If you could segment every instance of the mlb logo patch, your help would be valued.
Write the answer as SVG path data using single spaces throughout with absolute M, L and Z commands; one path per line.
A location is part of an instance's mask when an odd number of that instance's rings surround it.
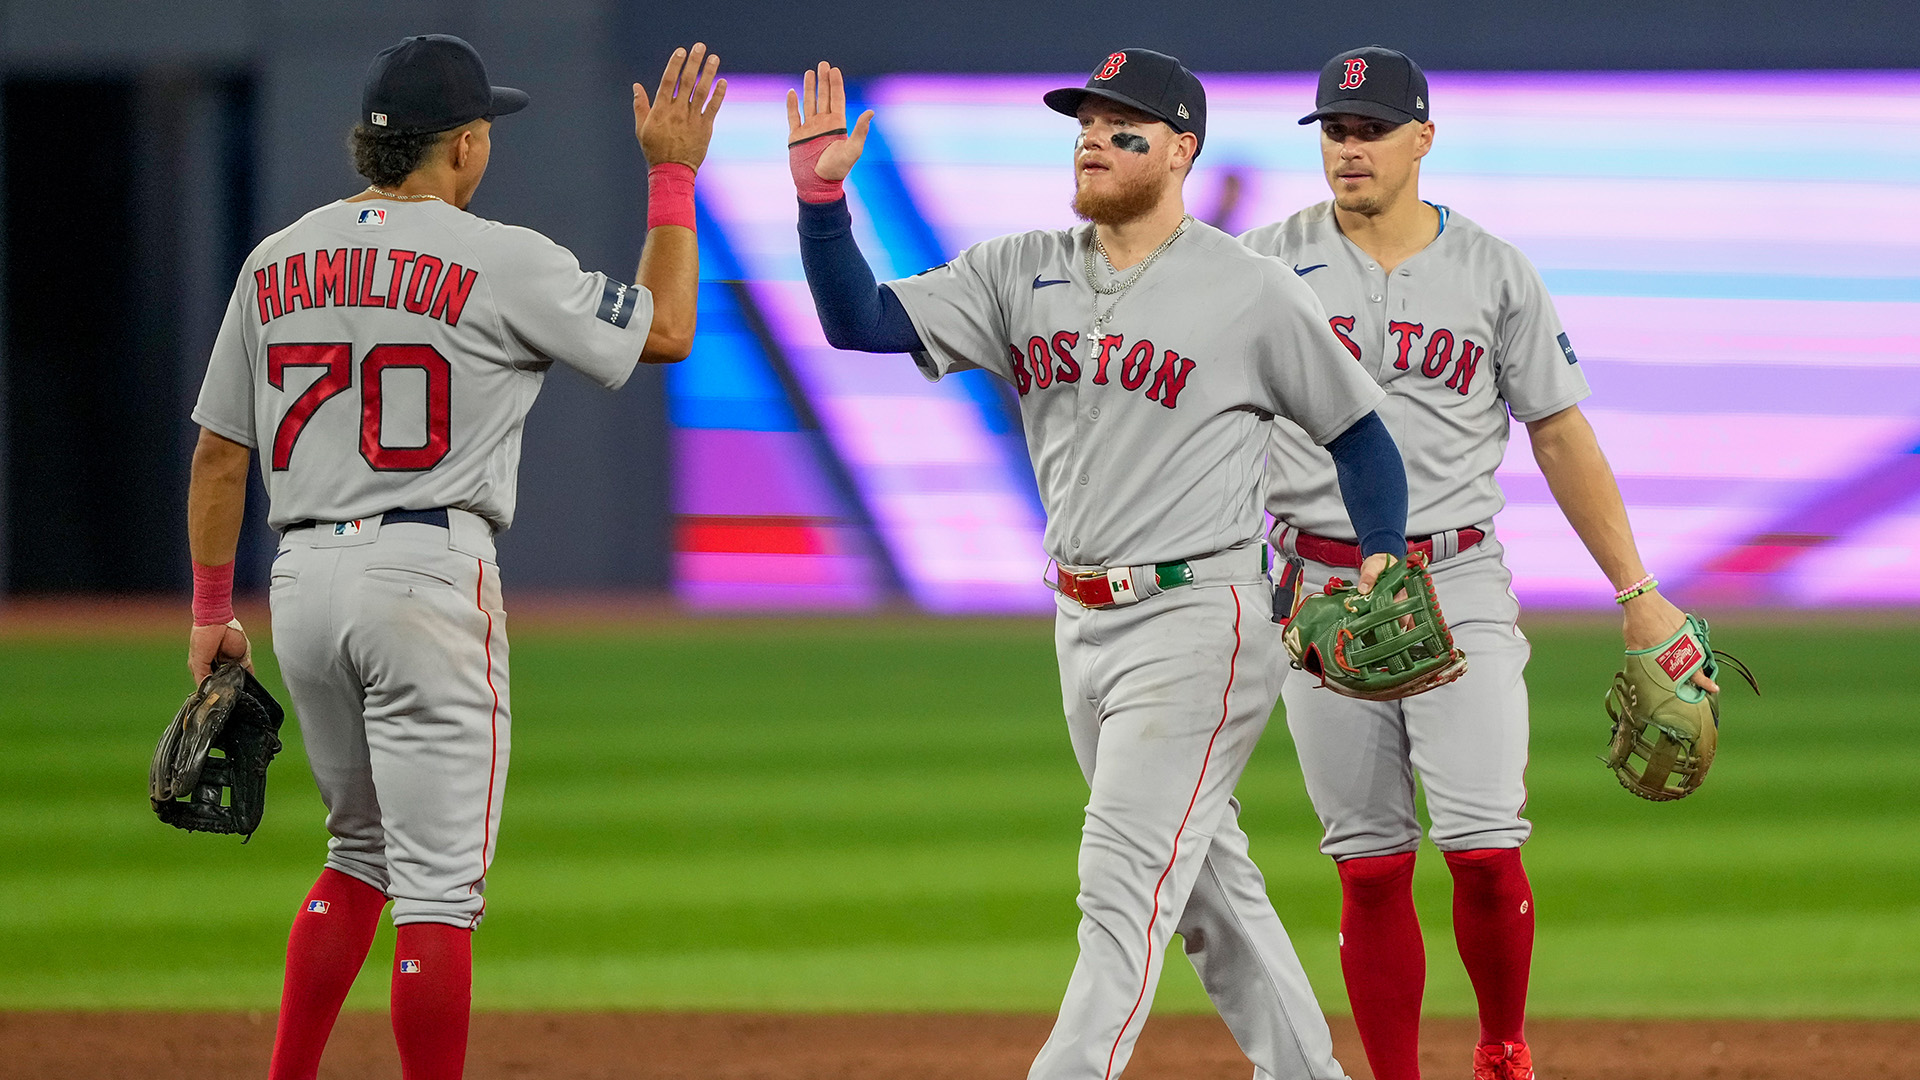
M 318 914 L 326 914 L 329 910 L 330 906 L 329 902 L 322 900 L 312 900 L 307 903 L 305 910 L 308 912 Z
M 333 527 L 334 535 L 339 536 L 347 536 L 356 535 L 362 531 L 362 521 L 357 519 L 352 521 L 335 523 Z
M 358 225 L 383 225 L 386 219 L 387 211 L 383 208 L 366 208 L 359 211 L 358 220 Z
M 370 119 L 371 123 L 376 126 L 388 126 L 388 118 L 387 114 L 379 112 L 370 112 Z
M 421 963 L 417 960 L 401 960 L 399 966 L 400 973 L 407 974 L 419 973 L 421 970 Z

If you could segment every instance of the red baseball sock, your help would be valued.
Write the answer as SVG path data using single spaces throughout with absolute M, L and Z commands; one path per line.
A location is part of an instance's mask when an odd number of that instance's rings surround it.
M 312 1080 L 342 1003 L 366 958 L 387 898 L 380 891 L 350 876 L 330 868 L 324 869 L 294 920 L 289 940 L 283 991 L 269 1073 L 270 1080 Z
M 462 1075 L 468 1038 L 471 1000 L 471 930 L 439 923 L 410 923 L 398 927 L 391 997 L 391 1017 L 405 1080 L 458 1080 Z
M 1411 853 L 1350 859 L 1337 863 L 1343 890 L 1340 958 L 1355 1023 L 1376 1080 L 1418 1080 L 1418 1035 L 1425 974 L 1424 947 L 1413 903 L 1412 888 L 1415 854 Z
M 1523 1041 L 1525 1010 L 1535 923 L 1533 898 L 1517 847 L 1444 853 L 1454 879 L 1453 921 L 1459 952 L 1475 989 L 1480 1019 L 1482 1044 Z

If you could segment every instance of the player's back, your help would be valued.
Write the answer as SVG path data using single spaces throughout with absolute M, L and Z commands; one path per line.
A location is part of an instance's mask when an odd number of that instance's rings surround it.
M 399 509 L 462 506 L 505 528 L 512 521 L 522 425 L 551 362 L 565 361 L 610 388 L 621 386 L 637 362 L 652 315 L 647 291 L 582 271 L 570 252 L 537 233 L 479 218 L 438 200 L 368 200 L 324 205 L 262 242 L 243 266 L 193 419 L 215 433 L 259 449 L 275 528 L 303 520 L 342 521 Z

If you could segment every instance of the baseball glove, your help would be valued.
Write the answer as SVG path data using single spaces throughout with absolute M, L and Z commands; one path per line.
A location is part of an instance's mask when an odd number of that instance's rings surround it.
M 1438 606 L 1425 557 L 1416 552 L 1403 561 L 1395 560 L 1364 595 L 1337 578 L 1329 580 L 1323 594 L 1303 598 L 1288 621 L 1282 639 L 1295 667 L 1321 679 L 1321 686 L 1348 697 L 1380 701 L 1405 698 L 1458 679 L 1467 670 L 1466 657 L 1456 646 Z
M 284 717 L 282 707 L 241 663 L 230 661 L 219 664 L 188 698 L 160 738 L 150 768 L 150 800 L 161 821 L 185 830 L 241 834 L 249 840 L 263 815 L 267 768 L 282 746 L 277 734 Z
M 1726 661 L 1758 692 L 1757 682 L 1743 663 L 1710 647 L 1707 621 L 1689 613 L 1683 626 L 1669 640 L 1647 649 L 1626 651 L 1623 669 L 1616 673 L 1605 697 L 1605 708 L 1613 723 L 1610 748 L 1602 758 L 1628 791 L 1651 801 L 1672 801 L 1689 795 L 1702 784 L 1717 750 L 1719 711 L 1718 695 L 1690 682 L 1700 672 L 1717 683 L 1722 659 Z

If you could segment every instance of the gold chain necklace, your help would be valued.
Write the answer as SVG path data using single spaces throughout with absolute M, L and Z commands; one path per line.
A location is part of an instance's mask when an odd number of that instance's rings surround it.
M 370 184 L 365 190 L 389 199 L 404 201 L 423 201 L 427 200 L 442 201 L 438 196 L 430 194 L 408 195 L 390 192 Z

